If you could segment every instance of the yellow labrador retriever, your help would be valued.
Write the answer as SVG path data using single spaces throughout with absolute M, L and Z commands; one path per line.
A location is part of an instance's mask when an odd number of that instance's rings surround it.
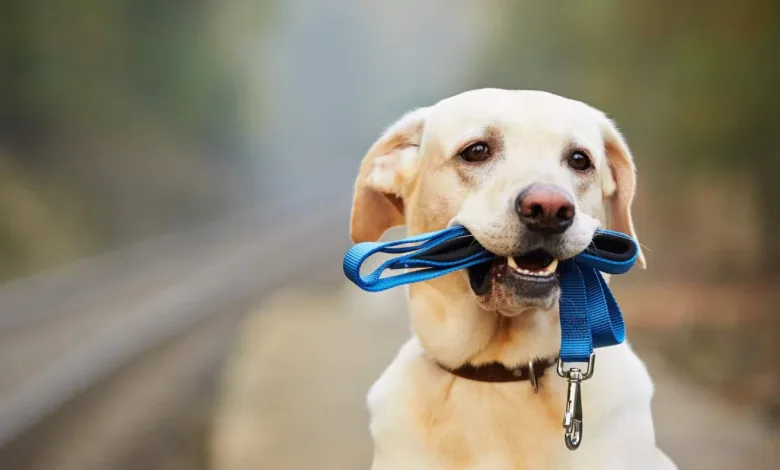
M 371 147 L 361 166 L 356 185 L 350 232 L 355 242 L 378 240 L 389 227 L 405 224 L 410 235 L 433 231 L 455 224 L 465 225 L 482 245 L 499 256 L 489 269 L 471 269 L 409 286 L 408 299 L 413 336 L 370 390 L 368 398 L 374 444 L 373 470 L 540 469 L 674 469 L 674 464 L 656 447 L 650 407 L 653 387 L 645 366 L 627 344 L 598 350 L 595 376 L 583 384 L 584 438 L 580 449 L 571 452 L 564 446 L 562 420 L 568 384 L 554 372 L 560 341 L 556 264 L 584 250 L 599 225 L 636 237 L 630 211 L 635 185 L 635 170 L 629 150 L 613 123 L 604 114 L 585 104 L 544 92 L 484 89 L 464 93 L 405 115 Z

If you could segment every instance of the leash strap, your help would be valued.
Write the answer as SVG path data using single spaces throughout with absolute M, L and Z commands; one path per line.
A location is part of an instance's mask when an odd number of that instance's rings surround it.
M 359 243 L 350 248 L 344 259 L 343 266 L 345 276 L 362 289 L 371 292 L 383 291 L 401 285 L 425 281 L 491 260 L 495 256 L 481 247 L 464 227 L 456 226 L 443 230 L 414 236 L 399 240 L 384 243 L 374 242 Z M 360 268 L 367 259 L 377 253 L 402 255 L 384 262 L 377 269 L 365 276 L 360 276 Z M 415 269 L 417 270 L 391 276 L 381 277 L 385 270 L 399 270 L 402 269 Z M 442 250 L 448 246 L 460 248 L 460 253 L 456 250 Z
M 590 247 L 563 265 L 560 278 L 561 288 L 561 297 L 559 305 L 562 338 L 560 354 L 562 362 L 588 362 L 594 348 L 609 346 L 622 343 L 625 338 L 625 326 L 620 308 L 604 278 L 599 271 L 611 274 L 621 274 L 626 272 L 635 264 L 638 254 L 638 248 L 633 240 L 622 233 L 604 230 L 598 230 Z
M 632 238 L 618 232 L 599 230 L 588 249 L 562 264 L 560 274 L 561 296 L 559 305 L 562 336 L 560 358 L 563 362 L 588 362 L 595 348 L 619 344 L 625 340 L 625 327 L 620 308 L 600 272 L 619 274 L 627 272 L 637 260 L 638 248 Z M 457 226 L 442 230 L 384 243 L 370 242 L 356 244 L 346 254 L 343 265 L 345 275 L 362 290 L 377 292 L 401 285 L 425 281 L 492 260 L 496 256 L 484 249 L 464 227 Z M 360 270 L 366 259 L 377 253 L 401 255 L 386 261 L 371 273 L 361 277 Z M 399 274 L 381 277 L 386 270 L 413 270 Z

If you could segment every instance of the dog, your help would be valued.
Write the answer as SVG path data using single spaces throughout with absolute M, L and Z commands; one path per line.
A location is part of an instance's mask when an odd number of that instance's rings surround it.
M 597 350 L 594 377 L 582 383 L 584 440 L 574 452 L 565 446 L 562 421 L 567 395 L 567 382 L 555 373 L 561 335 L 557 304 L 561 292 L 555 266 L 585 250 L 598 226 L 621 232 L 637 239 L 630 211 L 636 184 L 633 156 L 615 125 L 605 114 L 586 104 L 545 92 L 480 89 L 449 97 L 432 106 L 413 110 L 392 125 L 371 147 L 362 161 L 355 186 L 350 231 L 354 242 L 376 241 L 390 228 L 404 224 L 409 235 L 439 230 L 457 224 L 465 226 L 482 246 L 498 256 L 488 269 L 468 269 L 409 286 L 407 296 L 412 336 L 369 391 L 367 401 L 371 417 L 370 429 L 374 444 L 372 470 L 673 469 L 677 468 L 656 445 L 651 410 L 653 386 L 645 366 L 626 343 Z M 638 263 L 644 267 L 646 261 L 640 251 Z

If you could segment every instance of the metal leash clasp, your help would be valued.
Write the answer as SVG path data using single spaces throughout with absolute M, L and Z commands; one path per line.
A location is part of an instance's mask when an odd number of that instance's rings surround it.
M 581 391 L 581 382 L 592 377 L 594 371 L 595 359 L 595 354 L 591 354 L 588 362 L 588 366 L 584 374 L 580 368 L 573 367 L 564 371 L 564 362 L 560 359 L 558 360 L 557 371 L 558 375 L 568 380 L 568 389 L 566 405 L 563 421 L 563 426 L 565 430 L 565 442 L 568 449 L 572 450 L 576 450 L 579 446 L 582 440 L 583 426 L 583 421 Z

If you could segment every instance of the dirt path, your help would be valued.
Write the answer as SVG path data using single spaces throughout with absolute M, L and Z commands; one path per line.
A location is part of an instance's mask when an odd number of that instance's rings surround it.
M 225 373 L 224 391 L 215 426 L 213 469 L 218 470 L 240 470 L 261 468 L 293 470 L 321 470 L 368 469 L 370 460 L 370 444 L 364 400 L 366 391 L 408 335 L 401 292 L 366 294 L 347 289 L 333 296 L 306 295 L 302 290 L 281 293 L 251 314 L 244 327 L 242 340 Z M 657 387 L 654 409 L 659 443 L 682 469 L 723 470 L 727 469 L 766 470 L 778 468 L 777 437 L 773 437 L 748 413 L 734 409 L 722 400 L 676 377 L 653 351 L 643 348 L 639 352 L 647 361 Z

